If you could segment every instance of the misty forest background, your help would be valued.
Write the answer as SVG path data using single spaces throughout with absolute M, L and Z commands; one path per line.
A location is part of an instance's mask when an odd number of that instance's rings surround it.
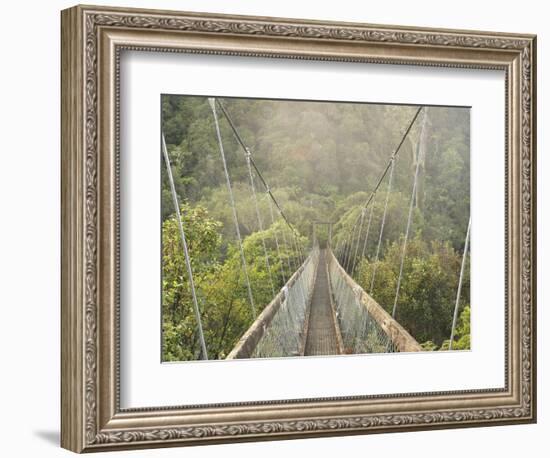
M 344 239 L 414 115 L 418 107 L 371 104 L 276 101 L 224 98 L 223 103 L 285 213 L 301 235 L 300 242 L 306 255 L 312 244 L 312 221 L 334 221 L 332 247 Z M 210 105 L 205 97 L 162 95 L 162 127 L 170 158 L 197 289 L 209 359 L 224 359 L 253 321 L 240 260 L 232 213 Z M 428 107 L 427 112 L 427 138 L 425 155 L 421 158 L 419 181 L 396 318 L 427 351 L 448 349 L 453 312 L 470 206 L 470 114 L 467 108 Z M 258 313 L 273 297 L 263 251 L 262 239 L 268 248 L 276 292 L 284 283 L 284 266 L 296 265 L 295 252 L 282 245 L 282 261 L 277 256 L 274 235 L 281 240 L 288 229 L 279 217 L 273 225 L 265 190 L 257 178 L 256 183 L 264 231 L 259 231 L 245 157 L 224 117 L 219 113 L 221 132 L 234 192 L 250 280 Z M 185 263 L 166 170 L 162 163 L 162 257 L 163 264 L 162 357 L 164 361 L 199 360 L 200 346 Z M 390 314 L 394 298 L 421 128 L 420 116 L 401 148 L 396 164 L 373 296 Z M 384 182 L 376 197 L 366 258 L 358 266 L 354 278 L 367 292 L 379 232 L 386 187 Z M 470 278 L 467 264 L 453 349 L 470 349 Z M 316 236 L 322 243 L 327 241 L 327 230 L 317 229 Z

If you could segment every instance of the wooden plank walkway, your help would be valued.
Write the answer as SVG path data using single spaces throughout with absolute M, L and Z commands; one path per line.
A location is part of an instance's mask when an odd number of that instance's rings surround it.
M 339 354 L 337 337 L 333 314 L 330 299 L 330 292 L 326 264 L 326 249 L 321 249 L 319 256 L 319 260 L 310 308 L 309 321 L 304 354 L 305 356 L 322 355 L 332 355 Z

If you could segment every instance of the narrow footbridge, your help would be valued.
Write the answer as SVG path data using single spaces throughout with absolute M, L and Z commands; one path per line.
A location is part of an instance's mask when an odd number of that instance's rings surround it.
M 421 350 L 420 344 L 348 275 L 338 261 L 330 248 L 322 249 L 315 247 L 304 262 L 270 303 L 257 318 L 227 357 L 230 359 L 269 357 L 328 355 L 381 352 L 409 352 Z
M 337 242 L 332 250 L 332 222 L 311 222 L 315 230 L 315 224 L 328 224 L 329 236 L 324 248 L 319 247 L 313 230 L 312 244 L 306 243 L 283 209 L 221 100 L 209 98 L 235 231 L 235 244 L 239 251 L 242 271 L 253 322 L 228 355 L 227 359 L 393 352 L 418 352 L 423 348 L 395 319 L 399 302 L 408 242 L 413 224 L 414 209 L 418 201 L 418 183 L 420 168 L 427 151 L 429 121 L 425 107 L 418 107 L 363 205 L 350 208 L 344 216 L 353 224 L 339 224 Z M 423 112 L 421 124 L 418 129 L 410 198 L 404 231 L 399 241 L 401 248 L 395 294 L 393 304 L 384 304 L 393 310 L 390 315 L 371 295 L 374 290 L 376 271 L 382 251 L 385 224 L 398 154 L 421 112 Z M 272 228 L 272 249 L 270 254 L 265 238 L 261 238 L 265 265 L 274 298 L 267 306 L 256 304 L 248 272 L 249 265 L 245 251 L 229 168 L 226 157 L 218 112 L 222 113 L 244 156 L 259 232 L 263 232 L 265 225 Z M 189 281 L 200 344 L 200 359 L 208 359 L 208 350 L 202 326 L 199 298 L 194 282 L 188 247 L 179 208 L 179 201 L 172 175 L 170 160 L 165 141 L 162 135 L 162 149 L 172 194 Z M 458 313 L 462 284 L 467 256 L 471 223 L 471 218 L 468 223 L 454 309 L 449 345 L 451 350 Z M 369 282 L 369 295 L 353 278 L 361 262 L 368 262 L 372 267 Z M 375 203 L 378 198 L 382 209 L 374 253 L 369 253 L 369 236 L 373 238 L 374 226 Z M 267 218 L 262 214 L 258 194 L 264 191 L 269 210 Z M 309 255 L 305 254 L 305 246 L 312 246 Z M 383 182 L 386 186 L 385 197 L 381 195 Z M 283 284 L 283 288 L 277 292 L 277 285 Z M 281 281 L 276 280 L 280 268 Z M 258 305 L 263 309 L 258 315 Z

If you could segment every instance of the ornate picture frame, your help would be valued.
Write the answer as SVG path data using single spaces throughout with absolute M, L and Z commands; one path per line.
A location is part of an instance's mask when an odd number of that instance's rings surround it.
M 86 6 L 76 6 L 62 12 L 62 187 L 62 273 L 61 334 L 62 388 L 61 445 L 71 451 L 80 452 L 261 440 L 525 423 L 536 422 L 536 36 L 529 35 L 373 25 Z M 495 70 L 505 71 L 505 215 L 505 388 L 495 389 L 315 398 L 293 400 L 126 409 L 120 407 L 119 294 L 119 191 L 120 55 L 124 51 L 188 53 L 311 60 Z

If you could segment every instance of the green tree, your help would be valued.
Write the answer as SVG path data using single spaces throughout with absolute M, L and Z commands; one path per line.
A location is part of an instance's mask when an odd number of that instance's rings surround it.
M 395 318 L 401 324 L 420 342 L 432 341 L 435 345 L 440 346 L 444 340 L 450 336 L 450 332 L 461 259 L 460 254 L 455 251 L 450 244 L 437 241 L 427 242 L 418 235 L 408 242 Z M 374 287 L 372 295 L 388 312 L 392 313 L 396 290 L 402 251 L 402 240 L 388 244 L 385 256 L 376 263 L 365 260 L 359 266 L 357 277 L 360 285 L 369 293 L 373 273 L 376 268 Z M 466 275 L 461 302 L 461 310 L 469 301 L 469 276 Z
M 192 304 L 192 296 L 177 219 L 173 216 L 163 221 L 162 232 L 162 296 L 163 360 L 170 361 L 177 361 L 187 359 L 196 359 L 198 344 L 197 323 Z M 220 244 L 220 238 L 218 231 L 220 224 L 216 221 L 209 218 L 205 209 L 201 207 L 192 207 L 187 204 L 182 204 L 180 210 L 189 250 L 194 279 L 198 289 L 211 272 L 217 269 L 215 258 L 216 251 Z M 202 307 L 204 313 L 204 304 L 200 303 Z
M 299 243 L 305 253 L 312 244 L 313 221 L 333 221 L 332 246 L 345 244 L 352 227 L 417 109 L 411 106 L 352 103 L 305 102 L 224 98 L 223 103 L 285 214 L 300 234 Z M 206 97 L 162 95 L 162 130 L 167 143 L 177 193 L 182 206 L 183 221 L 188 239 L 209 358 L 224 358 L 253 321 L 211 108 Z M 449 336 L 462 248 L 469 214 L 469 170 L 470 166 L 469 110 L 464 108 L 429 107 L 428 114 L 425 155 L 422 159 L 413 213 L 412 230 L 398 305 L 397 318 L 426 349 L 443 348 Z M 276 293 L 300 262 L 289 245 L 292 236 L 275 208 L 276 224 L 272 223 L 266 190 L 256 174 L 256 188 L 263 230 L 258 222 L 244 154 L 223 114 L 218 110 L 220 127 L 257 314 L 274 297 L 263 246 L 267 248 Z M 197 328 L 166 169 L 162 166 L 163 309 L 163 359 L 170 360 L 196 359 L 199 355 Z M 395 166 L 373 296 L 389 311 L 392 307 L 419 143 L 421 123 L 416 122 L 401 147 Z M 387 181 L 384 181 L 374 199 L 374 211 L 364 260 L 358 249 L 359 267 L 355 273 L 356 280 L 368 291 L 384 208 Z M 464 284 L 454 348 L 469 348 L 469 271 Z M 329 235 L 318 228 L 318 239 L 324 242 Z M 275 235 L 280 242 L 279 253 L 275 244 Z M 354 239 L 351 248 L 355 251 L 358 241 Z M 360 243 L 364 242 L 366 219 Z M 283 230 L 288 243 L 283 243 Z

